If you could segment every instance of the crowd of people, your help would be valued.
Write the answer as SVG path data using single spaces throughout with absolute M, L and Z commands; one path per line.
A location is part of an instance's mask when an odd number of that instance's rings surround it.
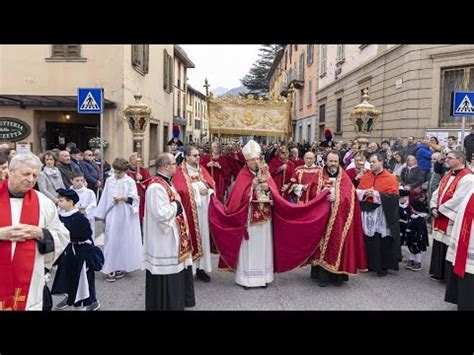
M 435 137 L 419 139 L 412 137 L 379 143 L 365 139 L 335 142 L 329 133 L 323 142 L 309 143 L 250 141 L 243 147 L 239 142 L 183 145 L 177 138 L 169 142 L 169 152 L 159 154 L 155 159 L 157 174 L 153 176 L 142 164 L 136 152 L 127 159 L 116 158 L 111 165 L 104 161 L 102 176 L 100 151 L 80 150 L 71 142 L 63 151 L 52 149 L 36 156 L 30 153 L 18 154 L 7 145 L 0 145 L 0 198 L 6 212 L 0 215 L 0 248 L 16 253 L 2 272 L 13 281 L 0 287 L 0 309 L 53 309 L 51 294 L 64 295 L 64 299 L 56 305 L 56 309 L 76 308 L 95 311 L 101 307 L 95 288 L 95 272 L 102 271 L 107 282 L 114 282 L 139 269 L 146 269 L 145 306 L 146 310 L 182 310 L 195 305 L 194 281 L 211 282 L 211 253 L 219 254 L 219 269 L 235 271 L 235 283 L 247 290 L 257 287 L 266 288 L 274 279 L 274 273 L 311 265 L 310 277 L 320 286 L 341 285 L 359 272 L 374 271 L 380 278 L 402 267 L 415 271 L 422 271 L 422 254 L 432 247 L 429 275 L 433 280 L 446 283 L 445 300 L 458 305 L 458 309 L 474 309 L 474 241 L 471 228 L 474 205 L 474 178 L 470 166 L 474 153 L 474 126 L 461 147 L 453 135 L 446 146 L 441 146 Z M 96 219 L 105 222 L 103 256 L 96 245 Z M 57 268 L 50 292 L 46 284 L 55 265 Z M 13 276 L 15 268 L 26 268 L 23 277 Z M 408 257 L 403 258 L 402 249 L 406 247 Z M 430 231 L 434 240 L 430 246 Z

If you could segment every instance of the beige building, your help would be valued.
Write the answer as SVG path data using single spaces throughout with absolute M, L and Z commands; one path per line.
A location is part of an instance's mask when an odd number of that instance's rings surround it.
M 320 137 L 325 128 L 330 128 L 335 134 L 335 140 L 355 138 L 355 129 L 349 118 L 354 106 L 361 102 L 362 91 L 368 88 L 371 101 L 381 113 L 370 139 L 379 142 L 383 139 L 412 136 L 421 138 L 429 132 L 457 130 L 461 127 L 461 119 L 452 116 L 451 111 L 452 92 L 461 89 L 474 90 L 474 45 L 438 45 L 319 45 L 319 63 L 317 99 L 317 124 L 316 135 Z M 474 123 L 473 119 L 467 119 L 467 125 Z
M 180 132 L 179 138 L 184 142 L 189 143 L 189 137 L 193 135 L 192 127 L 188 125 L 186 114 L 187 109 L 186 108 L 187 102 L 186 98 L 187 92 L 187 69 L 195 67 L 193 62 L 188 57 L 185 51 L 180 46 L 176 45 L 174 47 L 174 89 L 173 124 L 179 126 Z
M 188 85 L 188 94 L 187 92 L 188 100 L 188 124 L 192 129 L 192 133 L 188 130 L 188 135 L 191 141 L 195 143 L 204 143 L 209 142 L 208 117 L 207 104 L 206 95 Z
M 109 163 L 116 157 L 127 157 L 133 150 L 131 131 L 124 121 L 122 112 L 126 106 L 135 102 L 133 96 L 138 90 L 142 95 L 141 101 L 152 109 L 152 118 L 147 128 L 143 149 L 143 161 L 146 166 L 154 165 L 154 156 L 163 150 L 171 135 L 173 112 L 173 95 L 174 45 L 1 45 L 0 50 L 0 117 L 17 119 L 31 126 L 31 134 L 21 141 L 30 143 L 34 153 L 57 147 L 64 148 L 65 143 L 73 141 L 83 150 L 88 148 L 88 140 L 99 135 L 99 115 L 77 114 L 77 89 L 81 87 L 104 87 L 105 106 L 104 117 L 105 138 L 111 143 L 104 154 Z
M 312 142 L 315 138 L 316 106 L 316 99 L 318 64 L 318 46 L 311 44 L 293 44 L 291 45 L 286 45 L 277 55 L 268 76 L 269 80 L 269 96 L 273 97 L 279 95 L 288 95 L 288 86 L 292 85 L 294 89 L 292 100 L 292 122 L 293 140 L 296 142 Z

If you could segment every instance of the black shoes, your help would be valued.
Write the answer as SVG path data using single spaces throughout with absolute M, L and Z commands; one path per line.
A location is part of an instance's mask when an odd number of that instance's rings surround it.
M 387 271 L 386 269 L 382 269 L 382 270 L 377 271 L 377 275 L 380 277 L 383 277 L 387 275 Z
M 205 282 L 209 282 L 211 281 L 211 277 L 207 274 L 206 274 L 204 270 L 200 269 L 197 269 L 196 274 L 197 278 L 202 281 Z

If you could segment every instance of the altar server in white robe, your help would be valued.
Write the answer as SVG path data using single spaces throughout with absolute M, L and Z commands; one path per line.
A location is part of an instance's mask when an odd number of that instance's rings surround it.
M 186 216 L 180 197 L 171 180 L 176 171 L 176 159 L 171 153 L 161 153 L 156 159 L 158 174 L 147 188 L 145 200 L 144 235 L 144 258 L 143 267 L 146 271 L 145 310 L 183 310 L 187 307 L 195 306 L 194 287 L 192 269 L 192 249 Z
M 96 210 L 95 216 L 100 219 L 105 219 L 105 230 L 104 253 L 105 262 L 102 271 L 103 273 L 107 274 L 106 281 L 113 282 L 123 277 L 125 272 L 131 272 L 141 268 L 142 260 L 142 251 L 141 234 L 139 216 L 139 200 L 136 185 L 133 179 L 127 176 L 128 162 L 122 158 L 116 158 L 113 164 L 114 175 L 106 180 L 104 190 Z
M 79 202 L 75 206 L 80 212 L 84 214 L 89 221 L 92 232 L 92 240 L 95 240 L 95 211 L 97 207 L 97 198 L 95 192 L 85 186 L 85 180 L 84 176 L 82 172 L 73 172 L 72 176 L 72 180 L 73 184 L 70 188 L 76 192 L 79 197 Z

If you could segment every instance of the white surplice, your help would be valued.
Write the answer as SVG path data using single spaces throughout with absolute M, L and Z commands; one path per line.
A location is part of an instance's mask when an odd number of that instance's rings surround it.
M 106 180 L 103 194 L 100 200 L 95 213 L 95 217 L 105 220 L 105 232 L 104 255 L 105 261 L 102 272 L 106 274 L 117 271 L 122 271 L 131 272 L 141 268 L 142 258 L 142 252 L 141 233 L 139 217 L 139 201 L 135 181 L 126 175 L 118 180 L 114 175 Z M 121 202 L 114 204 L 114 197 L 128 197 L 133 199 L 132 204 L 125 202 Z
M 145 212 L 143 225 L 144 227 L 143 264 L 143 268 L 155 275 L 162 275 L 177 274 L 193 263 L 191 254 L 184 262 L 179 262 L 179 256 L 180 234 L 176 219 L 177 206 L 176 202 L 170 202 L 168 194 L 164 187 L 158 183 L 153 183 L 148 186 L 145 196 Z M 180 201 L 179 195 L 173 186 L 169 185 L 175 196 L 176 200 Z
M 79 198 L 79 202 L 74 206 L 79 209 L 85 208 L 85 217 L 89 220 L 92 232 L 92 240 L 95 240 L 95 211 L 97 207 L 97 198 L 95 193 L 90 189 L 84 186 L 80 189 L 76 189 L 72 186 L 69 188 L 72 189 L 78 194 Z
M 458 183 L 452 198 L 439 206 L 439 212 L 449 218 L 446 234 L 439 231 L 433 230 L 433 239 L 441 242 L 449 246 L 450 242 L 450 237 L 452 233 L 454 222 L 456 218 L 459 206 L 460 206 L 465 196 L 474 190 L 474 175 L 470 174 L 461 178 Z M 431 198 L 430 205 L 431 209 L 437 207 L 438 196 L 441 192 L 441 200 L 444 195 L 456 176 L 451 176 L 444 191 L 439 191 L 439 188 L 435 190 Z M 452 174 L 449 171 L 448 174 Z
M 210 235 L 209 230 L 208 212 L 211 195 L 214 193 L 214 190 L 208 188 L 207 195 L 200 195 L 200 188 L 207 188 L 203 181 L 196 181 L 192 183 L 194 199 L 196 204 L 201 242 L 202 256 L 193 265 L 193 273 L 195 274 L 198 268 L 208 272 L 212 272 L 211 261 Z M 186 168 L 190 177 L 199 176 L 199 172 L 198 168 L 195 168 L 186 163 Z M 192 216 L 187 216 L 189 220 Z

